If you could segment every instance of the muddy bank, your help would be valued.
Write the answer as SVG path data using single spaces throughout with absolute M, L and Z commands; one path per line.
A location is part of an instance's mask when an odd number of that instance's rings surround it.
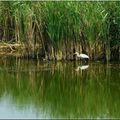
M 100 43 L 94 44 L 95 45 L 90 45 L 86 47 L 87 46 L 82 46 L 79 42 L 75 43 L 71 42 L 65 43 L 61 42 L 60 44 L 59 42 L 59 46 L 55 47 L 47 43 L 46 45 L 45 43 L 45 47 L 44 49 L 41 45 L 37 44 L 33 46 L 33 45 L 20 44 L 16 44 L 2 43 L 0 45 L 0 57 L 5 56 L 16 56 L 21 58 L 30 59 L 35 59 L 48 60 L 52 60 L 56 61 L 67 60 L 74 61 L 81 60 L 75 56 L 74 53 L 74 52 L 78 51 L 76 52 L 87 54 L 90 58 L 91 61 L 95 61 L 97 60 L 102 61 L 106 61 L 107 53 L 107 49 L 106 49 L 104 44 Z M 120 48 L 119 46 L 111 50 L 111 58 L 114 60 L 120 60 Z M 114 54 L 115 51 L 118 54 Z
M 58 48 L 55 47 L 49 44 L 46 44 L 44 49 L 41 45 L 38 44 L 33 46 L 34 45 L 18 44 L 0 43 L 0 54 L 1 58 L 3 56 L 16 56 L 22 58 L 33 58 L 37 59 L 36 58 L 44 60 L 58 60 L 56 61 L 63 60 L 79 60 L 74 54 L 75 51 L 78 51 L 80 54 L 82 50 L 79 44 L 74 48 L 74 47 L 71 43 L 67 45 L 63 43 L 59 44 Z

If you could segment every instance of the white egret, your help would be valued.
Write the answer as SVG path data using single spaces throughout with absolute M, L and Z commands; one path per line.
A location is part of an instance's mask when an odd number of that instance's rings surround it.
M 77 57 L 81 58 L 82 59 L 89 59 L 89 56 L 85 54 L 80 54 L 77 52 L 73 53 L 78 56 Z

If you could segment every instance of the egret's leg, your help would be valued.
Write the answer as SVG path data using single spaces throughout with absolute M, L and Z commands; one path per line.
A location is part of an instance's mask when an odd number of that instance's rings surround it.
M 82 59 L 80 57 L 80 65 L 82 65 Z

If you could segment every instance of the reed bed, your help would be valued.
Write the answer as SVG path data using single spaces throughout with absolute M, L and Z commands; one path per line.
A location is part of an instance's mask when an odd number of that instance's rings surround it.
M 91 60 L 102 60 L 106 61 L 115 60 L 120 60 L 120 33 L 119 29 L 120 23 L 120 1 L 109 2 L 97 1 L 93 2 L 87 1 L 86 2 L 80 1 L 51 1 L 47 2 L 39 1 L 0 1 L 0 40 L 2 43 L 13 44 L 19 44 L 20 46 L 24 44 L 24 52 L 21 56 L 27 55 L 27 57 L 31 58 L 40 58 L 48 60 L 79 60 L 72 54 L 76 51 L 87 54 L 89 55 Z

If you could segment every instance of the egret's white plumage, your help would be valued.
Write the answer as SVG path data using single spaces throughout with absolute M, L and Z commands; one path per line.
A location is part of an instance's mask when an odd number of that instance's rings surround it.
M 77 52 L 73 53 L 77 55 L 77 57 L 78 57 L 82 59 L 89 59 L 89 56 L 85 54 L 80 54 Z

